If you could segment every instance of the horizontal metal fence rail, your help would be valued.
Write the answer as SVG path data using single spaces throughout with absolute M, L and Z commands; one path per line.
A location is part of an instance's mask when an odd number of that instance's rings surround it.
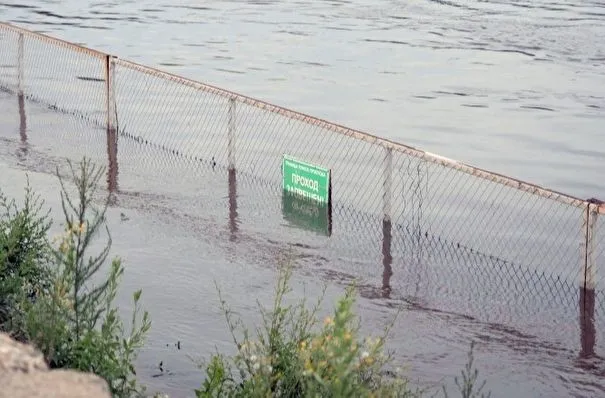
M 210 85 L 198 82 L 7 24 L 0 23 L 0 89 L 46 105 L 53 109 L 80 117 L 107 128 L 108 141 L 117 146 L 118 136 L 130 138 L 177 155 L 197 160 L 213 167 L 217 165 L 270 183 L 275 194 L 279 194 L 281 155 L 288 154 L 330 168 L 333 173 L 333 197 L 341 228 L 356 228 L 361 232 L 367 218 L 383 220 L 393 231 L 393 241 L 404 241 L 396 235 L 415 235 L 446 240 L 456 247 L 529 267 L 539 272 L 559 275 L 565 280 L 592 289 L 605 284 L 605 204 L 596 200 L 585 200 L 450 159 Z
M 543 188 L 533 184 L 468 165 L 458 161 L 379 137 L 295 111 L 275 105 L 224 89 L 195 81 L 153 68 L 128 61 L 115 59 L 116 65 L 143 73 L 198 90 L 254 107 L 298 121 L 329 131 L 347 136 L 392 150 L 436 164 L 450 168 L 481 178 L 563 203 L 580 208 L 586 206 L 586 201 L 572 196 Z M 605 214 L 605 207 L 599 210 Z

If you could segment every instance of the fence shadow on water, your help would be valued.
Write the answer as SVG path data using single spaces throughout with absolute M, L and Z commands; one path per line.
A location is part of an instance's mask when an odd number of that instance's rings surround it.
M 359 280 L 361 294 L 368 299 L 395 300 L 416 308 L 446 311 L 495 325 L 517 325 L 528 333 L 559 341 L 580 341 L 580 357 L 595 357 L 598 331 L 605 330 L 605 225 L 604 206 L 478 169 L 214 87 L 195 82 L 5 24 L 0 24 L 0 91 L 15 96 L 19 117 L 20 156 L 26 157 L 29 143 L 36 140 L 59 156 L 76 156 L 71 148 L 86 148 L 93 158 L 108 165 L 108 188 L 118 200 L 132 196 L 157 199 L 156 208 L 178 206 L 180 215 L 208 221 L 210 213 L 227 205 L 224 232 L 229 245 L 247 241 L 270 252 L 275 245 L 292 247 L 306 271 L 340 281 Z M 330 237 L 298 228 L 284 218 L 280 166 L 283 153 L 331 168 L 333 175 L 333 198 Z M 51 123 L 48 114 L 26 115 L 26 101 L 72 117 L 92 126 L 90 137 L 72 130 L 52 130 L 52 137 L 27 137 L 27 123 Z

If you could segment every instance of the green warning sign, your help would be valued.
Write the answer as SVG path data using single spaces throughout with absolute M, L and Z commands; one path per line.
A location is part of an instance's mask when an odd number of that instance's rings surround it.
M 329 236 L 331 235 L 331 170 L 297 160 L 284 154 L 282 166 L 283 178 L 282 210 L 284 218 L 293 224 L 318 233 Z
M 282 165 L 283 175 L 283 190 L 314 201 L 328 204 L 330 197 L 330 170 L 294 159 L 284 154 Z

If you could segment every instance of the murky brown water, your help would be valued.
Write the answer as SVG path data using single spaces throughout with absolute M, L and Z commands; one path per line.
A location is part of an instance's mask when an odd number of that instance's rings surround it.
M 123 56 L 342 122 L 436 152 L 584 196 L 605 196 L 601 170 L 605 151 L 598 138 L 605 118 L 605 40 L 605 8 L 599 3 L 570 4 L 473 2 L 324 2 L 320 3 L 256 2 L 124 2 L 30 1 L 0 4 L 3 19 Z M 123 140 L 118 151 L 120 192 L 110 217 L 115 253 L 124 257 L 128 266 L 122 305 L 128 311 L 127 292 L 141 286 L 155 322 L 150 343 L 141 358 L 139 374 L 144 381 L 179 396 L 189 394 L 202 377 L 187 357 L 230 347 L 216 300 L 214 280 L 223 286 L 230 301 L 249 321 L 258 321 L 249 297 L 267 301 L 274 276 L 274 257 L 286 249 L 293 249 L 300 266 L 296 278 L 313 295 L 320 280 L 329 282 L 329 299 L 352 278 L 360 278 L 363 298 L 360 303 L 365 328 L 372 330 L 391 316 L 395 305 L 402 304 L 407 308 L 396 327 L 392 344 L 400 360 L 411 364 L 410 374 L 424 383 L 445 383 L 450 385 L 463 364 L 470 339 L 480 340 L 476 359 L 496 396 L 601 396 L 605 394 L 603 351 L 605 296 L 598 292 L 594 321 L 580 316 L 580 302 L 593 302 L 567 280 L 535 273 L 434 242 L 401 241 L 392 244 L 411 249 L 390 253 L 380 223 L 358 223 L 341 233 L 337 243 L 327 249 L 322 239 L 291 228 L 281 219 L 279 200 L 254 181 L 211 169 Z M 76 159 L 85 153 L 106 164 L 106 133 L 30 104 L 19 109 L 17 98 L 0 93 L 0 182 L 6 193 L 19 195 L 25 169 L 34 172 L 33 183 L 57 205 L 57 183 L 48 175 L 64 156 Z M 160 374 L 155 366 L 161 359 L 170 371 Z M 129 221 L 121 222 L 119 212 L 128 213 Z M 296 285 L 295 295 L 302 295 L 302 286 Z M 173 347 L 180 339 L 183 350 Z
M 441 384 L 453 387 L 452 379 L 462 367 L 470 339 L 478 341 L 477 362 L 495 396 L 601 396 L 605 391 L 605 365 L 602 359 L 605 298 L 600 291 L 595 299 L 564 280 L 494 261 L 438 242 L 392 242 L 397 251 L 389 252 L 380 224 L 365 223 L 339 234 L 328 251 L 319 238 L 292 228 L 282 219 L 277 198 L 268 189 L 244 177 L 235 179 L 226 172 L 184 160 L 127 140 L 120 140 L 117 180 L 120 189 L 108 218 L 114 240 L 113 253 L 124 258 L 128 268 L 119 302 L 125 316 L 130 308 L 129 292 L 141 286 L 144 290 L 144 303 L 154 316 L 152 334 L 139 362 L 139 377 L 152 388 L 167 391 L 175 396 L 188 396 L 203 378 L 189 357 L 200 358 L 218 349 L 232 350 L 218 306 L 214 282 L 218 282 L 231 304 L 248 322 L 259 322 L 252 298 L 268 303 L 275 274 L 275 258 L 290 250 L 297 264 L 294 297 L 318 294 L 320 282 L 328 282 L 328 304 L 348 282 L 357 278 L 361 288 L 360 310 L 364 329 L 375 332 L 393 316 L 396 307 L 402 305 L 405 310 L 396 325 L 390 347 L 396 350 L 399 363 L 410 366 L 409 374 L 423 386 Z M 28 103 L 20 104 L 16 97 L 0 93 L 0 181 L 4 193 L 18 197 L 28 170 L 33 184 L 59 215 L 58 183 L 49 173 L 67 157 L 75 160 L 86 154 L 101 164 L 107 164 L 106 131 Z M 165 372 L 157 370 L 158 361 L 164 361 Z M 592 317 L 579 316 L 587 307 Z M 122 221 L 119 213 L 125 213 L 129 220 Z M 174 346 L 181 341 L 181 351 Z

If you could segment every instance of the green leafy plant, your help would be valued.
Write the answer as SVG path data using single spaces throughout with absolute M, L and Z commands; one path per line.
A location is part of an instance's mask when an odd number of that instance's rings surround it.
M 57 169 L 62 188 L 61 197 L 65 223 L 64 233 L 58 238 L 57 248 L 53 248 L 53 264 L 47 285 L 38 286 L 37 300 L 23 302 L 25 317 L 24 323 L 28 339 L 42 351 L 51 367 L 63 367 L 93 372 L 107 380 L 114 396 L 124 397 L 138 395 L 140 388 L 136 383 L 133 363 L 138 349 L 142 347 L 151 324 L 149 314 L 145 311 L 141 318 L 139 303 L 141 294 L 140 290 L 133 294 L 134 308 L 129 333 L 125 333 L 123 324 L 113 303 L 116 296 L 119 282 L 124 270 L 119 257 L 112 260 L 107 278 L 101 279 L 98 274 L 107 259 L 111 244 L 111 238 L 105 223 L 107 200 L 99 210 L 94 204 L 98 184 L 104 170 L 84 159 L 77 170 L 69 163 L 78 201 L 73 200 Z M 95 256 L 88 256 L 88 247 L 103 226 L 108 236 L 108 244 Z
M 228 357 L 218 354 L 212 356 L 206 368 L 206 378 L 201 388 L 195 391 L 198 397 L 356 397 L 409 397 L 419 395 L 410 389 L 405 378 L 387 376 L 384 370 L 392 358 L 384 353 L 384 342 L 390 326 L 386 328 L 384 335 L 377 338 L 360 339 L 358 321 L 353 311 L 355 299 L 355 288 L 349 288 L 336 305 L 333 316 L 327 317 L 321 322 L 318 318 L 318 310 L 323 299 L 323 294 L 314 306 L 308 308 L 304 299 L 296 305 L 285 305 L 285 296 L 290 292 L 289 283 L 292 268 L 283 266 L 280 270 L 272 308 L 268 310 L 259 304 L 264 326 L 257 328 L 254 339 L 240 320 L 236 319 L 220 293 L 221 305 L 238 352 L 234 357 Z
M 49 212 L 43 213 L 42 209 L 44 202 L 39 195 L 34 194 L 27 177 L 23 206 L 18 206 L 15 200 L 9 200 L 0 190 L 0 330 L 11 334 L 20 340 L 23 336 L 19 328 L 20 315 L 17 304 L 23 296 L 29 300 L 35 300 L 36 287 L 43 286 L 47 281 L 48 274 L 47 267 L 51 253 L 48 246 L 47 235 L 51 225 L 49 218 Z
M 482 392 L 486 384 L 484 380 L 481 384 L 477 384 L 478 382 L 479 373 L 478 369 L 474 368 L 474 342 L 472 342 L 468 354 L 468 360 L 464 368 L 461 372 L 461 380 L 456 377 L 455 379 L 455 383 L 459 390 L 462 398 L 487 398 L 491 397 L 491 392 L 485 393 Z M 449 397 L 444 386 L 443 391 L 446 398 Z

